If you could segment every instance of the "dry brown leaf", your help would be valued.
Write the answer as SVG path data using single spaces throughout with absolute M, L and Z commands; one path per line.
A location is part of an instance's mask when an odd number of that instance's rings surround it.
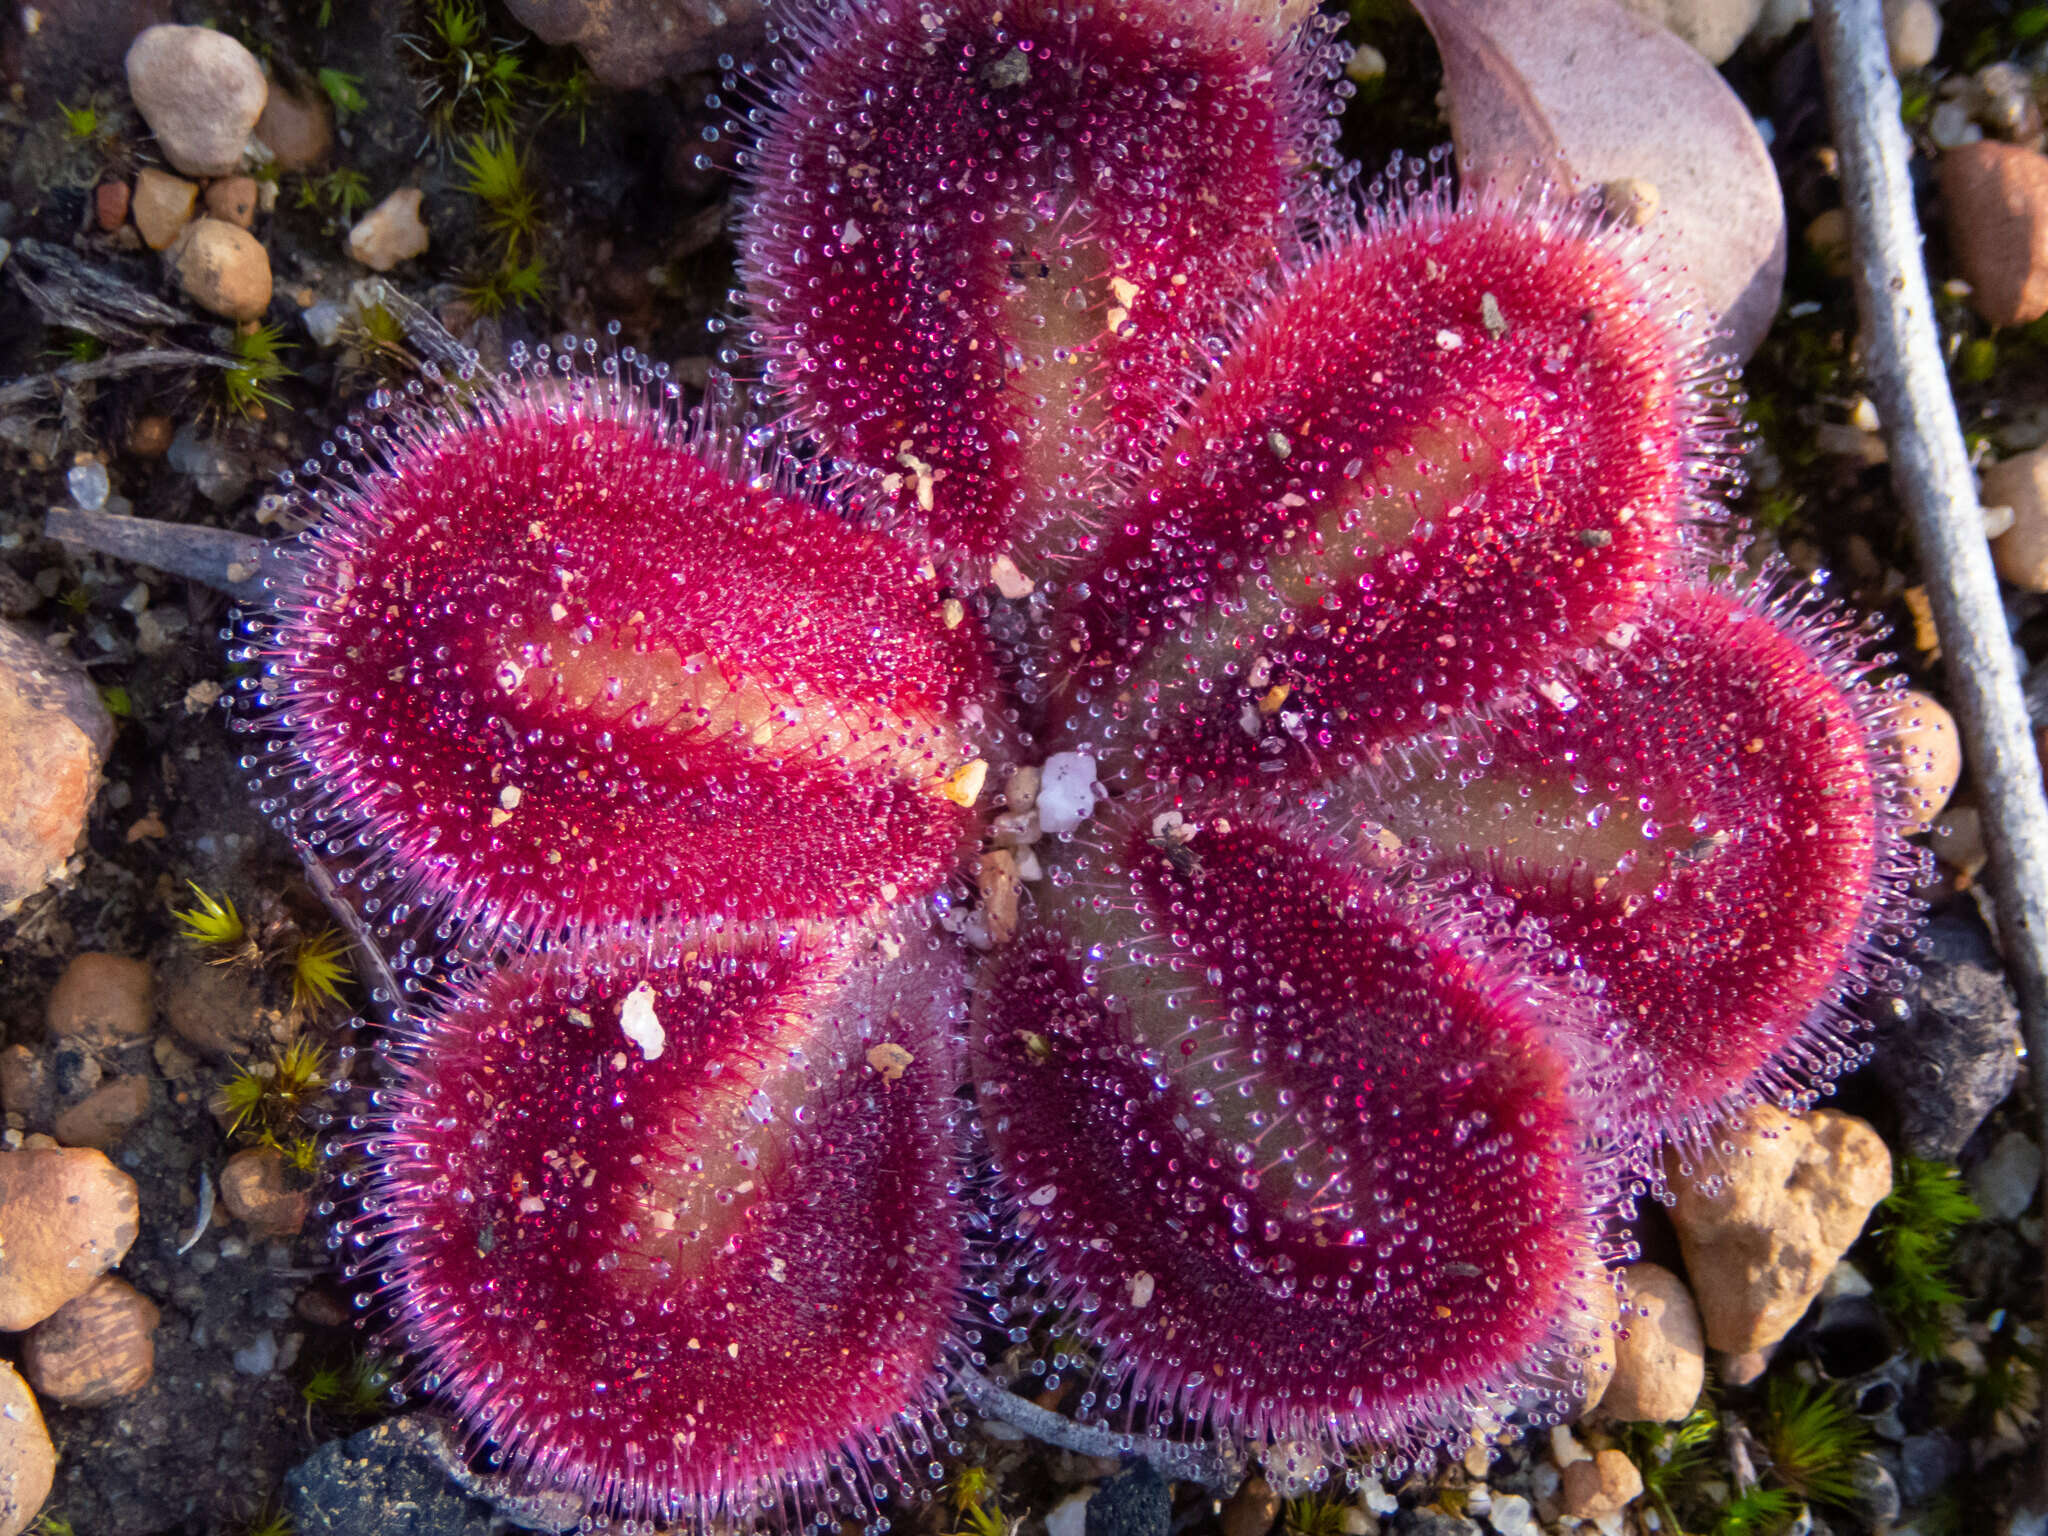
M 1582 189 L 1633 180 L 1655 187 L 1655 211 L 1647 225 L 1730 337 L 1730 350 L 1746 359 L 1763 339 L 1779 305 L 1786 259 L 1785 214 L 1776 170 L 1747 110 L 1715 69 L 1681 39 L 1608 0 L 1415 0 L 1439 45 L 1459 164 L 1467 183 L 1518 189 L 1536 177 Z

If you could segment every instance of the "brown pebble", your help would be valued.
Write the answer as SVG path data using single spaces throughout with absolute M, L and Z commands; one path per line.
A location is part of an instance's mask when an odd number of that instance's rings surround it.
M 192 182 L 155 168 L 145 168 L 137 175 L 132 206 L 136 226 L 146 244 L 153 250 L 164 250 L 173 243 L 191 220 L 199 188 Z
M 79 1037 L 98 1047 L 117 1047 L 146 1039 L 152 1030 L 154 1003 L 151 967 L 139 960 L 89 951 L 73 958 L 51 993 L 45 1018 L 52 1038 Z
M 301 1293 L 294 1302 L 294 1312 L 300 1319 L 319 1327 L 338 1328 L 348 1325 L 352 1315 L 346 1302 L 324 1286 L 314 1286 Z
M 95 1149 L 32 1146 L 19 1151 L 0 1151 L 0 1331 L 18 1331 L 34 1326 L 84 1291 L 103 1273 L 121 1262 L 138 1233 L 139 1207 L 137 1183 Z
M 1691 1412 L 1704 1386 L 1705 1350 L 1699 1311 L 1683 1279 L 1669 1269 L 1642 1261 L 1623 1272 L 1628 1310 L 1621 1319 L 1625 1335 L 1618 1341 L 1614 1374 L 1602 1409 L 1608 1418 L 1619 1421 L 1678 1422 Z
M 2048 313 L 2048 156 L 2016 145 L 1987 140 L 1953 147 L 1943 154 L 1939 169 L 1948 236 L 1960 273 L 1972 287 L 1971 302 L 1986 321 L 1996 326 L 2023 325 Z
M 49 1068 L 41 1054 L 27 1045 L 15 1044 L 0 1051 L 0 1108 L 11 1114 L 22 1115 L 28 1123 L 47 1119 L 51 1092 Z
M 131 197 L 129 186 L 123 181 L 108 181 L 100 184 L 94 191 L 94 206 L 95 222 L 101 231 L 110 233 L 121 228 L 127 220 Z
M 175 425 L 167 416 L 151 414 L 137 418 L 130 426 L 124 445 L 128 453 L 139 458 L 152 460 L 162 457 L 167 451 L 175 435 Z
M 1016 933 L 1019 921 L 1021 884 L 1017 856 L 1008 849 L 994 849 L 982 855 L 977 866 L 977 886 L 982 904 L 982 914 L 990 942 L 999 945 L 1007 943 Z
M 1775 1349 L 1774 1345 L 1765 1348 L 1738 1353 L 1720 1352 L 1717 1356 L 1718 1373 L 1722 1382 L 1735 1387 L 1747 1386 L 1760 1378 L 1768 1367 Z
M 161 1318 L 156 1304 L 124 1282 L 108 1274 L 27 1334 L 22 1345 L 22 1370 L 39 1395 L 72 1407 L 94 1406 L 136 1394 L 149 1384 L 154 1368 L 154 1332 Z
M 1980 500 L 1985 507 L 2006 506 L 2012 510 L 2012 524 L 1990 544 L 1993 560 L 2000 578 L 2026 592 L 2048 592 L 2048 449 L 2034 449 L 2006 458 L 1982 471 Z
M 326 157 L 333 140 L 332 112 L 328 102 L 320 96 L 289 94 L 273 86 L 255 126 L 255 136 L 271 152 L 280 171 L 302 171 L 318 165 Z
M 149 1113 L 150 1091 L 148 1080 L 140 1076 L 120 1076 L 105 1082 L 84 1098 L 57 1113 L 52 1128 L 61 1145 L 109 1150 Z
M 353 259 L 378 272 L 388 271 L 398 264 L 423 254 L 429 248 L 430 236 L 422 218 L 422 191 L 417 188 L 402 188 L 383 199 L 351 228 L 346 239 L 346 252 Z
M 211 216 L 245 229 L 249 229 L 257 210 L 260 190 L 255 179 L 244 176 L 234 176 L 215 180 L 207 186 L 203 199 L 206 212 Z
M 189 298 L 209 312 L 234 321 L 257 320 L 268 307 L 272 296 L 272 275 L 267 250 L 249 232 L 222 220 L 203 216 L 187 226 L 174 251 L 174 268 L 180 285 Z
M 238 1152 L 225 1163 L 220 1180 L 221 1197 L 229 1212 L 259 1237 L 292 1237 L 301 1230 L 310 1206 L 309 1193 L 280 1152 L 270 1147 L 255 1147 Z
M 1255 1475 L 1242 1484 L 1221 1509 L 1220 1520 L 1223 1536 L 1264 1536 L 1271 1530 L 1280 1510 L 1281 1502 L 1279 1496 L 1264 1477 Z
M 1641 1495 L 1644 1487 L 1640 1471 L 1624 1452 L 1608 1448 L 1589 1459 L 1575 1461 L 1563 1469 L 1561 1512 L 1571 1518 L 1592 1520 L 1618 1513 Z
M 1959 736 L 1953 717 L 1936 699 L 1916 689 L 1900 693 L 1897 714 L 1900 722 L 1892 746 L 1902 766 L 1904 786 L 1909 796 L 1910 831 L 1919 831 L 1931 825 L 1946 806 L 1960 776 L 1962 761 Z
M 212 965 L 197 955 L 186 955 L 168 968 L 164 996 L 164 1015 L 171 1032 L 206 1058 L 226 1061 L 250 1050 L 261 1030 L 261 994 L 254 979 L 243 968 Z
M 27 1382 L 11 1366 L 0 1362 L 0 1536 L 20 1536 L 35 1519 L 50 1492 L 54 1480 L 56 1453 L 36 1400 Z
M 0 920 L 12 916 L 22 902 L 64 871 L 84 831 L 86 818 L 99 789 L 101 767 L 113 736 L 113 721 L 90 678 L 78 665 L 55 654 L 38 634 L 0 622 Z
M 1846 211 L 1839 207 L 1823 211 L 1807 225 L 1803 238 L 1808 250 L 1821 261 L 1824 268 L 1831 277 L 1844 278 L 1850 275 L 1853 263 L 1849 223 Z
M 1628 177 L 1606 182 L 1601 189 L 1602 201 L 1609 216 L 1627 227 L 1640 228 L 1648 224 L 1661 207 L 1661 196 L 1655 184 L 1642 178 Z

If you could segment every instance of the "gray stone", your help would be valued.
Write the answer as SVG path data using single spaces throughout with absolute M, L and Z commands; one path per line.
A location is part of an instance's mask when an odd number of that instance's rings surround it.
M 497 1528 L 489 1505 L 466 1496 L 452 1485 L 412 1415 L 379 1423 L 345 1440 L 329 1442 L 285 1475 L 287 1506 L 299 1536 L 488 1536 Z
M 1482 1527 L 1469 1519 L 1437 1509 L 1425 1507 L 1406 1509 L 1395 1519 L 1394 1530 L 1402 1536 L 1483 1536 Z
M 1969 1171 L 1967 1182 L 1985 1218 L 1992 1220 L 2013 1220 L 2025 1213 L 2032 1203 L 2043 1170 L 2040 1149 L 2023 1132 L 2011 1131 L 1999 1138 L 1983 1161 Z
M 1906 1504 L 1917 1507 L 1938 1494 L 1963 1467 L 1963 1454 L 1961 1445 L 1943 1432 L 1935 1432 L 1907 1437 L 1899 1447 L 1900 1472 L 1898 1480 L 1900 1495 Z
M 1890 1471 L 1875 1456 L 1865 1455 L 1858 1458 L 1850 1472 L 1860 1508 L 1876 1528 L 1882 1530 L 1898 1518 L 1902 1508 L 1900 1490 Z
M 758 0 L 506 0 L 511 15 L 550 44 L 577 46 L 600 82 L 621 89 L 643 88 L 655 81 L 713 67 L 719 54 L 752 51 L 762 39 L 765 6 Z
M 1085 1536 L 1168 1536 L 1172 1518 L 1170 1491 L 1167 1484 L 1149 1462 L 1136 1462 L 1103 1484 L 1086 1505 Z
M 1874 1067 L 1898 1109 L 1905 1152 L 1918 1157 L 1952 1162 L 1987 1115 L 2009 1094 L 2018 1073 L 2019 1012 L 1988 932 L 1975 917 L 1958 910 L 1937 915 L 1924 926 L 1914 962 L 1921 971 L 1889 1009 L 1879 1008 Z

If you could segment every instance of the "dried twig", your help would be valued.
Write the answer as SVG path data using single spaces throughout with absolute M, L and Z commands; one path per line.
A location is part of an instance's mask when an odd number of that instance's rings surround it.
M 0 415 L 9 414 L 47 392 L 54 393 L 59 386 L 89 382 L 157 368 L 231 368 L 237 366 L 233 359 L 209 353 L 176 348 L 145 348 L 63 365 L 45 373 L 28 376 L 0 386 Z
M 45 515 L 44 534 L 53 540 L 150 567 L 205 585 L 247 604 L 262 600 L 264 576 L 282 556 L 275 542 L 204 525 L 168 523 L 152 519 L 64 507 L 51 507 Z
M 1961 429 L 1943 364 L 1920 247 L 1897 82 L 1891 71 L 1880 0 L 1815 0 L 1815 23 L 1848 212 L 1867 372 L 1889 437 L 1893 482 L 1909 516 L 1928 585 L 1968 761 L 1980 789 L 1990 861 L 1988 871 L 2006 963 L 2019 996 L 2039 1118 L 2036 1138 L 2048 1146 L 2048 803 Z
M 1077 1454 L 1108 1458 L 1134 1456 L 1149 1462 L 1164 1480 L 1194 1483 L 1219 1496 L 1231 1494 L 1245 1473 L 1217 1449 L 1176 1444 L 1078 1423 L 1013 1394 L 981 1374 L 963 1368 L 955 1376 L 970 1406 L 985 1418 L 997 1420 L 1039 1440 Z
M 94 265 L 64 246 L 25 238 L 16 243 L 6 270 L 46 324 L 82 331 L 112 345 L 142 342 L 150 332 L 166 327 L 195 323 L 196 317 L 153 296 L 108 269 Z

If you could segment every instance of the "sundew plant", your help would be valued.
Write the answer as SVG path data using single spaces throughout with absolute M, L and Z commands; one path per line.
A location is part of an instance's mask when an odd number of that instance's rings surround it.
M 409 1377 L 527 1480 L 627 1524 L 876 1520 L 888 1499 L 931 1483 L 966 1422 L 949 1384 L 1011 1346 L 1083 1355 L 1074 1412 L 1118 1430 L 1409 1469 L 1489 1423 L 1556 1421 L 1576 1403 L 1629 1205 L 1758 1101 L 1803 1106 L 1858 1057 L 1850 1001 L 1887 980 L 1911 917 L 1913 805 L 1894 745 L 1909 720 L 1868 627 L 1777 567 L 1743 573 L 1732 368 L 1654 241 L 1563 191 L 1457 192 L 1442 169 L 1402 162 L 1363 188 L 1334 159 L 1341 51 L 1305 5 L 792 0 L 770 64 L 740 72 L 744 390 L 717 388 L 700 408 L 631 349 L 572 342 L 373 401 L 291 485 L 308 519 L 236 642 L 255 670 L 236 716 L 260 803 L 334 877 L 412 987 L 388 1036 L 387 1077 L 342 1153 L 336 1244 Z

